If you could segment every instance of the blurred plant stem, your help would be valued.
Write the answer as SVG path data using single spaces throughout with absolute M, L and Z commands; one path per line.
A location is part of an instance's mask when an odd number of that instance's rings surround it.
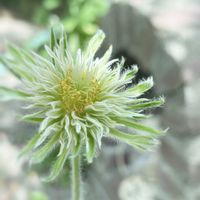
M 80 195 L 81 191 L 80 186 L 81 181 L 80 166 L 80 155 L 77 156 L 72 158 L 72 200 L 80 200 Z

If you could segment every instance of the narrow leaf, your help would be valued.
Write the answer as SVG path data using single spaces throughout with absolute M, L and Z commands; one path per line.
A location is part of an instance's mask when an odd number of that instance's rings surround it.
M 141 95 L 145 92 L 152 88 L 153 86 L 153 81 L 152 77 L 151 77 L 147 79 L 138 83 L 137 85 L 133 87 L 128 89 L 128 92 L 130 92 L 131 97 L 137 97 Z
M 30 152 L 31 150 L 32 152 L 32 150 L 37 142 L 37 141 L 39 138 L 41 133 L 37 132 L 39 133 L 36 133 L 33 137 L 28 143 L 21 151 L 18 157 L 20 158 L 22 156 Z
M 138 71 L 138 67 L 135 65 L 131 66 L 131 69 L 128 70 L 124 73 L 126 74 L 126 78 L 124 79 L 129 79 L 134 77 L 134 76 Z
M 8 58 L 2 58 L 0 55 L 0 60 L 6 68 L 7 69 L 15 76 L 19 79 L 23 78 L 24 80 L 24 78 L 28 80 L 33 80 L 33 77 L 29 70 L 26 69 L 24 63 L 23 64 L 24 60 L 23 62 L 22 60 L 20 64 L 16 57 L 15 59 L 14 57 L 14 60 L 12 60 Z
M 57 125 L 53 124 L 49 126 L 43 131 L 42 130 L 42 135 L 41 133 L 40 137 L 37 142 L 34 148 L 36 149 L 38 147 L 44 143 L 46 139 L 47 140 L 53 133 L 56 133 L 58 131 L 56 126 Z
M 54 48 L 56 44 L 56 39 L 55 34 L 53 30 L 53 28 L 51 28 L 51 38 L 50 43 L 51 41 L 50 46 L 52 51 L 54 51 Z M 52 58 L 52 61 L 55 66 L 55 60 L 56 59 Z
M 92 58 L 95 54 L 96 52 L 99 48 L 103 41 L 105 37 L 105 35 L 103 31 L 99 30 L 98 30 L 96 34 L 93 36 L 88 45 L 85 56 L 88 57 Z
M 25 114 L 22 118 L 21 116 L 21 120 L 31 122 L 41 122 L 45 119 L 42 117 L 41 116 L 42 113 L 43 115 L 44 111 L 38 111 L 38 112 L 26 115 Z
M 0 101 L 18 100 L 22 100 L 25 101 L 27 97 L 31 96 L 30 95 L 22 91 L 14 89 L 9 88 L 2 86 L 0 86 Z
M 129 119 L 116 118 L 115 121 L 119 122 L 119 123 L 131 128 L 147 132 L 151 134 L 158 135 L 162 133 L 163 133 L 163 131 L 157 130 L 143 124 L 133 121 L 132 121 Z
M 110 131 L 110 133 L 113 137 L 118 139 L 122 141 L 127 143 L 132 146 L 139 149 L 145 149 L 150 146 L 154 144 L 153 139 L 152 137 L 139 135 L 128 134 L 116 129 L 111 128 Z
M 132 105 L 129 106 L 130 109 L 144 109 L 158 107 L 164 104 L 165 101 L 164 98 L 160 97 L 162 98 L 151 100 L 144 102 L 139 103 Z
M 16 77 L 19 79 L 22 77 L 18 74 L 20 73 L 18 73 L 9 66 L 9 65 L 1 55 L 0 56 L 0 61 L 6 69 L 10 72 Z
M 63 30 L 63 38 L 64 42 L 63 40 L 64 50 L 68 49 L 67 48 L 67 37 L 65 33 L 64 32 Z
M 51 28 L 51 35 L 50 46 L 52 50 L 53 51 L 56 44 L 56 39 L 55 34 L 53 28 Z
M 92 163 L 92 161 L 96 151 L 95 144 L 95 139 L 90 135 L 87 136 L 86 147 L 86 155 L 88 162 L 88 163 Z
M 68 155 L 68 151 L 67 148 L 64 148 L 63 152 L 57 159 L 53 165 L 49 176 L 43 179 L 43 181 L 48 182 L 53 180 L 59 175 L 63 168 L 66 161 Z
M 9 51 L 15 58 L 22 59 L 22 56 L 20 48 L 14 45 L 15 44 L 7 43 L 7 47 Z
M 39 163 L 43 161 L 52 151 L 55 147 L 58 142 L 59 136 L 60 138 L 60 133 L 54 133 L 54 135 L 50 138 L 46 144 L 45 144 L 40 148 L 33 153 L 32 157 L 30 162 L 33 163 Z

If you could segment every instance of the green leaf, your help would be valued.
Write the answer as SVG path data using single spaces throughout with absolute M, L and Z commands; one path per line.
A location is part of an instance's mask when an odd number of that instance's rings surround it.
M 57 143 L 58 145 L 58 140 L 60 136 L 60 132 L 56 133 L 54 133 L 54 135 L 50 138 L 46 144 L 45 144 L 40 148 L 34 152 L 31 159 L 31 163 L 39 163 L 43 161 L 53 150 L 55 147 Z
M 88 57 L 92 58 L 95 54 L 96 52 L 99 48 L 103 41 L 105 37 L 105 35 L 103 31 L 99 30 L 97 32 L 92 38 L 89 42 L 85 55 L 87 57 Z
M 21 118 L 21 120 L 32 123 L 39 123 L 43 121 L 44 119 L 45 118 L 35 117 L 28 117 L 30 118 L 26 117 L 28 118 Z
M 58 0 L 45 0 L 42 2 L 45 9 L 49 10 L 53 10 L 59 7 L 61 2 Z
M 143 124 L 133 121 L 132 121 L 129 119 L 115 118 L 114 120 L 119 123 L 131 128 L 147 132 L 154 135 L 158 135 L 162 133 L 163 133 L 163 131 L 157 130 Z
M 53 51 L 56 44 L 57 43 L 55 34 L 53 28 L 51 28 L 51 33 L 50 46 L 52 51 Z M 52 61 L 55 66 L 55 61 L 53 57 L 52 60 Z
M 134 76 L 138 71 L 138 67 L 135 65 L 133 65 L 131 69 L 130 69 L 125 72 L 126 74 L 126 79 L 129 79 L 134 77 Z
M 26 115 L 25 114 L 22 118 L 21 116 L 21 120 L 31 122 L 41 122 L 45 119 L 42 117 L 41 116 L 42 113 L 43 115 L 44 111 L 38 111 L 38 112 Z
M 16 57 L 14 61 L 7 58 L 2 58 L 4 57 L 0 56 L 0 60 L 3 64 L 5 68 L 9 70 L 13 75 L 19 79 L 24 78 L 26 78 L 28 80 L 32 80 L 33 78 L 28 71 L 24 66 L 21 66 L 21 64 L 25 61 L 21 61 L 20 65 L 17 59 L 16 61 L 17 58 Z
M 164 104 L 165 100 L 162 96 L 161 98 L 158 99 L 150 100 L 143 102 L 132 105 L 129 106 L 130 109 L 140 109 L 138 110 L 142 109 L 142 110 L 144 109 L 158 107 Z
M 139 149 L 145 149 L 149 147 L 155 143 L 152 137 L 139 135 L 128 134 L 116 129 L 111 128 L 110 131 L 110 133 L 113 137 L 118 139 L 122 141 L 127 143 L 132 146 Z
M 10 72 L 16 77 L 19 79 L 22 77 L 18 74 L 20 73 L 18 73 L 10 67 L 8 63 L 4 60 L 4 59 L 0 54 L 0 61 L 6 69 Z
M 128 93 L 129 92 L 131 93 L 131 97 L 137 97 L 141 95 L 145 92 L 152 88 L 153 86 L 153 78 L 151 77 L 147 79 L 138 83 L 137 85 L 133 87 L 128 89 Z
M 24 155 L 30 152 L 31 150 L 32 152 L 32 150 L 40 137 L 41 133 L 40 134 L 39 132 L 34 135 L 34 136 L 28 143 L 20 152 L 19 157 L 18 155 L 19 158 Z
M 19 59 L 22 59 L 21 49 L 15 45 L 10 43 L 7 43 L 7 47 L 10 53 L 14 56 Z
M 43 179 L 43 181 L 48 182 L 53 180 L 59 175 L 63 168 L 65 163 L 68 156 L 68 149 L 65 147 L 63 150 L 62 154 L 59 156 L 53 165 L 49 176 Z
M 29 196 L 31 196 L 27 199 L 32 200 L 48 200 L 48 198 L 46 194 L 40 191 L 35 191 L 31 192 Z
M 63 40 L 64 50 L 68 49 L 67 48 L 67 37 L 65 33 L 64 32 L 63 30 L 63 38 L 64 42 Z
M 90 135 L 87 136 L 86 147 L 86 155 L 88 162 L 88 163 L 92 163 L 93 157 L 95 156 L 96 150 L 95 143 L 95 139 Z
M 29 69 L 27 66 L 26 61 L 28 61 L 32 63 L 34 63 L 34 61 L 30 54 L 22 49 L 12 44 L 8 43 L 7 46 L 9 53 L 9 54 L 11 57 L 12 58 L 4 56 L 0 56 L 0 60 L 7 69 L 14 75 L 18 78 L 21 79 L 21 78 L 25 78 L 29 80 L 32 80 L 32 73 L 31 75 Z
M 51 28 L 51 33 L 50 46 L 53 51 L 54 49 L 55 45 L 56 47 L 56 43 L 57 43 L 55 34 L 53 28 Z
M 0 86 L 0 101 L 18 100 L 22 100 L 25 101 L 27 97 L 31 96 L 30 95 L 22 91 L 14 89 L 9 88 L 2 86 Z

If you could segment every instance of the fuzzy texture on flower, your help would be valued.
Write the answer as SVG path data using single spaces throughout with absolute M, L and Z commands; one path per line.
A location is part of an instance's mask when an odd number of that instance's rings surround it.
M 62 169 L 66 160 L 70 156 L 76 156 L 81 153 L 86 156 L 89 163 L 93 160 L 97 149 L 101 148 L 101 143 L 102 137 L 106 137 L 113 138 L 126 143 L 138 149 L 145 149 L 155 144 L 157 138 L 162 132 L 142 124 L 137 121 L 146 117 L 142 111 L 148 108 L 156 107 L 162 105 L 164 101 L 164 98 L 153 99 L 141 98 L 140 96 L 153 87 L 153 80 L 151 77 L 141 81 L 137 84 L 129 86 L 138 69 L 135 65 L 126 71 L 122 70 L 124 62 L 117 59 L 111 60 L 112 47 L 109 48 L 101 58 L 94 57 L 105 37 L 103 32 L 100 29 L 89 42 L 86 50 L 82 52 L 79 48 L 75 55 L 70 51 L 70 46 L 67 41 L 64 33 L 59 40 L 57 40 L 53 31 L 51 32 L 50 47 L 44 46 L 49 57 L 43 57 L 33 52 L 28 52 L 13 46 L 9 46 L 9 51 L 10 55 L 2 61 L 8 68 L 12 72 L 21 80 L 24 86 L 23 91 L 9 89 L 4 87 L 0 87 L 0 93 L 1 99 L 8 100 L 12 99 L 23 100 L 31 103 L 27 108 L 37 110 L 32 114 L 23 116 L 23 120 L 35 121 L 40 123 L 39 130 L 25 147 L 22 151 L 22 154 L 30 153 L 31 163 L 39 163 L 43 161 L 56 146 L 60 149 L 52 167 L 50 175 L 46 180 L 52 180 L 56 178 Z M 133 129 L 133 133 L 128 133 L 124 131 L 123 127 L 128 127 Z

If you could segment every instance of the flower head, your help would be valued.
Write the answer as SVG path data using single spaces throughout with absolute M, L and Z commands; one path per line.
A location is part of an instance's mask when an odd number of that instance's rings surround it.
M 152 78 L 140 81 L 138 84 L 128 87 L 138 70 L 137 66 L 133 66 L 128 70 L 121 72 L 124 62 L 117 59 L 109 61 L 112 53 L 112 47 L 109 48 L 101 58 L 95 58 L 95 53 L 99 48 L 105 36 L 100 29 L 93 37 L 88 44 L 86 51 L 77 50 L 76 55 L 71 52 L 64 33 L 58 42 L 53 31 L 51 33 L 50 47 L 45 46 L 48 57 L 42 57 L 35 53 L 26 51 L 12 46 L 9 47 L 10 56 L 3 60 L 4 64 L 21 80 L 24 86 L 23 92 L 21 91 L 6 90 L 15 95 L 12 95 L 18 99 L 22 99 L 30 103 L 28 109 L 36 109 L 35 113 L 23 116 L 23 119 L 39 122 L 40 124 L 38 132 L 24 148 L 22 154 L 27 153 L 31 153 L 31 163 L 37 163 L 42 162 L 55 147 L 59 147 L 59 152 L 54 163 L 48 180 L 54 179 L 62 169 L 66 160 L 70 156 L 76 156 L 81 153 L 86 156 L 88 162 L 92 162 L 97 149 L 101 147 L 101 141 L 102 137 L 111 137 L 127 143 L 136 148 L 145 149 L 154 144 L 161 131 L 155 130 L 138 122 L 138 120 L 147 117 L 142 113 L 143 109 L 160 106 L 164 102 L 163 98 L 153 99 L 140 98 L 142 94 L 152 88 L 153 84 Z M 127 133 L 118 127 L 129 127 L 133 129 L 134 133 Z M 137 130 L 145 131 L 146 134 L 137 133 Z M 5 92 L 5 88 L 1 87 L 0 93 Z M 111 68 L 114 64 L 116 66 Z

